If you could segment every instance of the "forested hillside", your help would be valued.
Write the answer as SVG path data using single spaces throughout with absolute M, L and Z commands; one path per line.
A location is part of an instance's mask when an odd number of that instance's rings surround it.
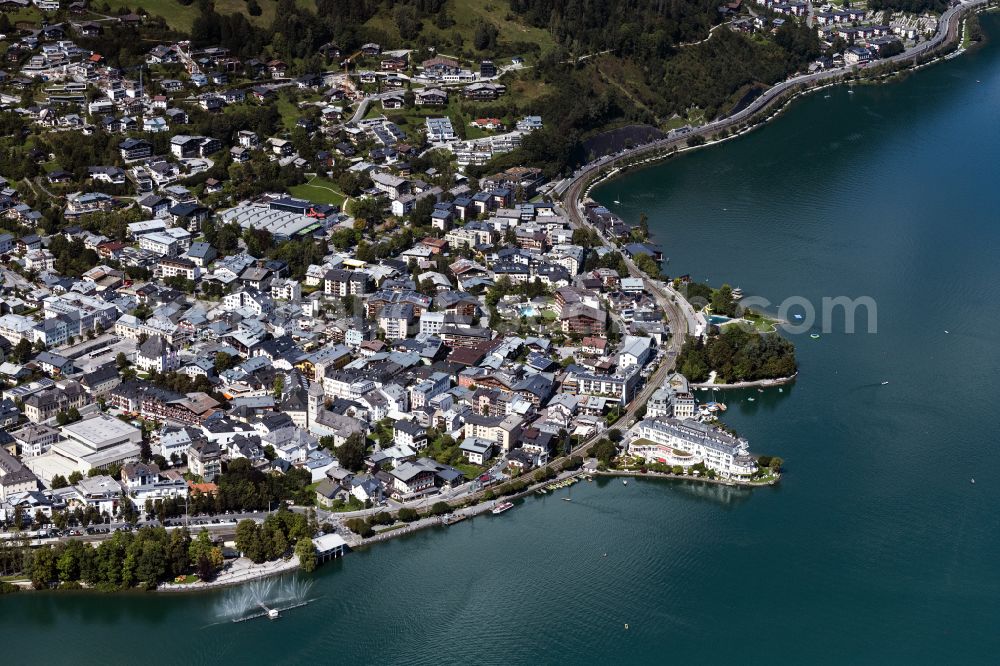
M 869 0 L 868 7 L 873 10 L 879 10 L 902 11 L 912 13 L 921 13 L 925 11 L 942 12 L 947 8 L 949 4 L 948 0 Z
M 531 25 L 547 29 L 559 43 L 569 48 L 583 51 L 613 49 L 620 57 L 635 57 L 643 61 L 657 60 L 669 55 L 673 47 L 680 43 L 703 39 L 712 25 L 719 22 L 718 0 L 510 0 L 510 9 Z

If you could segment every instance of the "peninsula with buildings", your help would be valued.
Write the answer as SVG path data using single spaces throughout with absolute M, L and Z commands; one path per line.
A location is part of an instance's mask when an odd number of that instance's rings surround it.
M 753 457 L 748 442 L 719 424 L 720 403 L 699 404 L 688 382 L 705 380 L 700 345 L 728 336 L 684 297 L 686 280 L 662 274 L 663 249 L 652 240 L 646 220 L 633 225 L 583 195 L 583 188 L 634 149 L 634 132 L 600 133 L 590 142 L 565 143 L 574 112 L 541 91 L 562 73 L 609 63 L 600 56 L 575 62 L 534 21 L 528 2 L 521 18 L 467 20 L 443 4 L 435 19 L 406 4 L 394 13 L 395 29 L 382 34 L 346 3 L 317 1 L 319 16 L 346 15 L 361 28 L 344 34 L 326 26 L 306 39 L 303 26 L 317 15 L 282 1 L 264 23 L 260 4 L 247 0 L 249 18 L 179 4 L 171 17 L 95 3 L 0 1 L 5 67 L 0 73 L 0 262 L 0 573 L 4 592 L 16 582 L 37 587 L 190 587 L 237 582 L 342 555 L 347 548 L 504 506 L 494 503 L 582 473 L 622 469 L 749 486 L 776 480 L 781 459 Z M 955 26 L 956 13 L 911 15 L 786 3 L 720 6 L 708 40 L 756 40 L 794 54 L 781 76 L 810 72 L 813 81 L 926 45 Z M 719 128 L 689 126 L 693 110 L 642 135 L 657 147 L 690 142 Z M 724 96 L 694 102 L 706 120 L 719 115 Z M 503 32 L 514 21 L 536 42 L 519 42 Z M 728 310 L 735 296 L 711 292 L 712 308 Z M 795 373 L 794 355 L 786 350 L 777 374 Z M 435 43 L 441 25 L 456 26 L 454 35 Z M 663 111 L 637 104 L 647 122 Z M 691 378 L 678 373 L 678 358 L 690 362 Z

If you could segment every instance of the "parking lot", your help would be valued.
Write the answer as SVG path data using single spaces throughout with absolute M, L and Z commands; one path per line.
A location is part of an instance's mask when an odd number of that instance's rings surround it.
M 111 333 L 105 333 L 92 340 L 88 340 L 74 345 L 61 348 L 57 350 L 59 354 L 73 358 L 77 366 L 86 373 L 98 367 L 115 360 L 118 353 L 124 353 L 131 359 L 135 353 L 135 343 L 130 340 L 124 340 Z

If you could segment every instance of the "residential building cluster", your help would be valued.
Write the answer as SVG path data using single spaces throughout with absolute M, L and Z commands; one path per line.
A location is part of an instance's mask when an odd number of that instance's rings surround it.
M 375 171 L 372 181 L 385 207 L 405 209 L 424 195 L 435 198 L 430 235 L 381 260 L 360 260 L 352 250 L 333 251 L 295 280 L 285 262 L 237 253 L 223 255 L 166 216 L 129 225 L 133 255 L 152 257 L 156 264 L 149 281 L 130 280 L 122 269 L 100 263 L 77 279 L 46 270 L 36 283 L 9 282 L 1 289 L 8 313 L 0 317 L 0 346 L 13 358 L 0 366 L 7 415 L 7 515 L 19 504 L 52 508 L 73 500 L 115 507 L 128 500 L 139 507 L 149 498 L 182 497 L 192 489 L 180 474 L 204 484 L 216 481 L 229 461 L 242 458 L 274 474 L 301 467 L 318 483 L 317 502 L 407 500 L 432 494 L 467 491 L 547 464 L 570 444 L 603 432 L 642 386 L 669 332 L 653 299 L 611 268 L 589 268 L 587 259 L 607 253 L 573 244 L 573 229 L 557 205 L 531 199 L 544 182 L 538 169 L 514 168 L 481 179 L 479 192 L 460 185 L 448 194 L 411 179 Z M 329 208 L 284 196 L 212 212 L 221 220 L 271 231 L 276 240 L 334 233 L 323 215 L 338 216 Z M 341 467 L 336 451 L 354 437 L 367 443 L 362 470 Z M 179 375 L 203 382 L 204 391 L 175 392 L 156 379 Z M 51 488 L 54 478 L 68 478 L 76 471 L 85 477 L 70 490 Z M 163 282 L 181 276 L 195 284 L 194 294 L 173 289 Z M 210 283 L 226 289 L 222 299 L 206 299 L 199 292 Z M 447 460 L 428 432 L 455 443 Z M 11 247 L 12 261 L 25 262 L 29 249 Z M 81 419 L 67 424 L 64 415 L 75 411 Z M 498 288 L 505 291 L 496 302 L 486 298 Z M 15 350 L 25 343 L 32 345 L 27 356 Z
M 48 169 L 32 183 L 60 191 L 60 220 L 54 225 L 26 203 L 25 182 L 0 182 L 0 213 L 16 232 L 0 234 L 0 355 L 0 517 L 83 506 L 112 514 L 153 501 L 211 492 L 232 461 L 243 460 L 268 475 L 303 469 L 315 485 L 317 504 L 403 502 L 435 495 L 454 497 L 532 470 L 613 426 L 663 359 L 670 332 L 664 312 L 639 279 L 619 271 L 621 257 L 663 259 L 661 247 L 630 238 L 635 230 L 600 205 L 587 205 L 587 221 L 619 245 L 616 250 L 581 240 L 564 211 L 545 197 L 549 183 L 539 168 L 517 166 L 473 180 L 420 159 L 428 146 L 448 146 L 459 167 L 484 164 L 543 126 L 540 115 L 505 119 L 513 130 L 462 142 L 447 110 L 455 100 L 489 101 L 505 93 L 498 66 L 487 60 L 474 69 L 442 55 L 411 64 L 409 52 L 384 52 L 374 43 L 360 50 L 379 70 L 290 77 L 287 63 L 238 59 L 221 47 L 193 49 L 189 42 L 151 45 L 140 71 L 115 69 L 71 40 L 101 34 L 102 24 L 73 22 L 44 28 L 16 39 L 22 77 L 48 77 L 47 99 L 21 111 L 29 122 L 53 132 L 106 133 L 116 154 L 83 170 L 50 169 L 57 158 L 34 148 L 28 157 Z M 635 454 L 675 461 L 680 450 L 727 476 L 743 475 L 746 444 L 693 424 L 697 409 L 690 393 L 677 377 L 653 395 L 637 435 L 653 444 L 632 444 Z M 288 190 L 232 196 L 235 183 L 205 176 L 218 160 L 324 175 L 332 168 L 356 182 L 349 210 Z M 285 88 L 301 89 L 316 109 L 270 137 L 244 128 L 222 137 L 195 128 L 191 118 L 226 113 L 233 105 L 272 104 Z M 365 104 L 379 100 L 385 110 L 405 107 L 442 107 L 406 130 L 384 116 L 365 114 Z M 287 243 L 318 250 L 301 264 L 279 251 Z M 477 132 L 505 131 L 505 120 L 484 117 L 472 123 Z M 408 92 L 365 93 L 371 83 Z M 122 225 L 96 224 L 125 212 Z M 239 236 L 218 244 L 220 230 Z M 362 218 L 358 207 L 378 210 Z

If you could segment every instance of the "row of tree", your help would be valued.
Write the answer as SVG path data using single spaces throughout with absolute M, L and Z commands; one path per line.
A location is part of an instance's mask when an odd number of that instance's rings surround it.
M 99 589 L 112 590 L 140 587 L 151 588 L 164 581 L 193 572 L 205 579 L 211 579 L 222 565 L 223 561 L 221 549 L 213 543 L 206 530 L 202 530 L 194 539 L 184 528 L 168 533 L 163 527 L 144 527 L 135 532 L 117 532 L 96 547 L 75 539 L 58 543 L 54 546 L 33 549 L 23 566 L 35 589 L 44 589 L 56 583 L 72 588 L 82 583 Z
M 289 512 L 283 504 L 276 513 L 268 515 L 262 524 L 249 519 L 239 522 L 236 532 L 236 545 L 243 555 L 256 563 L 277 559 L 284 556 L 302 540 L 307 539 L 318 530 L 314 518 L 310 519 L 305 514 Z
M 375 533 L 375 526 L 389 526 L 398 521 L 404 523 L 411 523 L 423 517 L 431 517 L 440 516 L 451 512 L 452 508 L 446 501 L 437 501 L 423 514 L 412 508 L 408 507 L 400 508 L 395 515 L 387 511 L 375 513 L 367 518 L 352 518 L 345 521 L 345 526 L 353 532 L 364 538 L 372 537 Z

